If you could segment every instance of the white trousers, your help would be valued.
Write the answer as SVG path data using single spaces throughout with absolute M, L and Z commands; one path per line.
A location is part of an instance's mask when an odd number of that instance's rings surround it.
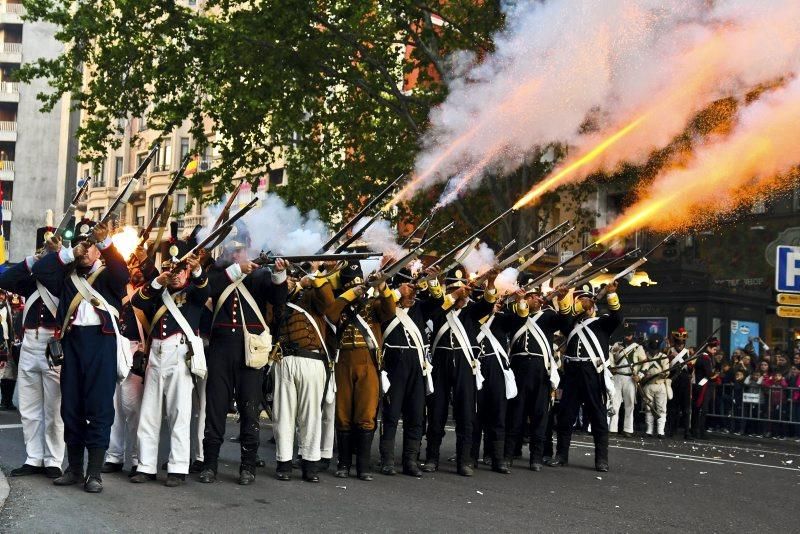
M 115 419 L 111 429 L 109 448 L 106 453 L 105 462 L 124 464 L 127 453 L 132 466 L 138 466 L 138 446 L 137 435 L 144 388 L 143 379 L 130 372 L 127 377 L 117 383 L 114 396 Z M 139 343 L 131 340 L 131 349 L 132 353 L 138 350 Z
M 322 415 L 322 404 L 326 375 L 323 361 L 297 356 L 286 356 L 274 365 L 275 388 L 273 406 L 273 414 L 275 419 L 274 432 L 276 443 L 276 457 L 279 462 L 291 461 L 293 457 L 293 449 L 296 427 L 297 429 L 298 453 L 304 460 L 317 461 L 321 459 Z
M 620 407 L 624 403 L 625 409 L 623 427 L 623 431 L 627 433 L 633 433 L 634 411 L 636 392 L 635 384 L 631 376 L 617 374 L 613 376 L 615 391 L 613 403 L 614 413 L 609 420 L 610 432 L 617 432 Z
M 170 452 L 168 460 L 168 473 L 187 474 L 189 466 L 191 431 L 191 413 L 193 382 L 185 358 L 188 352 L 188 347 L 183 334 L 172 336 L 165 340 L 153 339 L 151 346 L 146 374 L 138 432 L 139 462 L 137 472 L 156 474 L 158 467 L 158 449 L 163 410 L 166 416 L 170 434 Z
M 333 401 L 323 405 L 322 418 L 321 453 L 321 458 L 328 459 L 332 459 L 335 434 L 335 414 L 336 404 L 334 395 Z M 336 380 L 331 375 L 331 381 Z
M 195 377 L 195 391 L 192 397 L 192 417 L 195 426 L 193 436 L 191 449 L 192 449 L 192 459 L 202 462 L 204 460 L 203 447 L 203 443 L 206 414 L 206 384 L 207 380 Z
M 60 368 L 50 369 L 45 354 L 47 342 L 53 334 L 52 330 L 40 328 L 36 330 L 29 329 L 25 330 L 20 352 L 17 387 L 18 395 L 18 407 L 20 412 L 27 457 L 25 463 L 34 466 L 61 467 L 63 461 L 65 448 L 64 437 L 64 427 L 60 412 L 61 403 Z
M 664 435 L 667 412 L 667 393 L 666 386 L 661 380 L 659 383 L 652 383 L 648 384 L 643 387 L 643 392 L 649 403 L 655 410 L 655 416 L 649 407 L 646 407 L 646 433 L 652 436 L 655 422 L 656 432 L 659 435 Z

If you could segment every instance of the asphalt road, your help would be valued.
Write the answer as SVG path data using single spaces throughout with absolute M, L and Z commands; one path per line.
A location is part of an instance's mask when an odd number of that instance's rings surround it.
M 509 475 L 499 475 L 482 466 L 471 479 L 458 476 L 453 463 L 444 463 L 440 472 L 420 479 L 399 475 L 394 477 L 378 476 L 370 483 L 323 474 L 320 485 L 301 482 L 298 470 L 291 483 L 274 480 L 274 446 L 266 442 L 272 431 L 265 424 L 260 455 L 268 461 L 254 485 L 242 488 L 235 483 L 239 444 L 227 442 L 222 449 L 220 481 L 209 486 L 192 480 L 180 488 L 165 488 L 160 481 L 132 486 L 124 473 L 104 475 L 105 491 L 100 495 L 86 494 L 80 487 L 56 488 L 44 476 L 9 478 L 11 492 L 0 517 L 0 532 L 113 532 L 150 531 L 232 532 L 276 530 L 282 532 L 320 530 L 335 532 L 400 531 L 470 532 L 492 530 L 498 532 L 600 531 L 663 532 L 681 530 L 715 532 L 745 531 L 784 532 L 796 529 L 794 513 L 800 503 L 800 446 L 794 441 L 753 443 L 727 439 L 688 443 L 681 440 L 611 439 L 611 472 L 602 474 L 595 472 L 591 436 L 577 434 L 568 467 L 529 472 L 526 461 Z M 24 460 L 22 433 L 16 413 L 0 412 L 0 466 L 6 473 Z M 449 431 L 442 455 L 454 452 L 454 435 Z M 230 435 L 235 435 L 235 424 L 229 421 Z

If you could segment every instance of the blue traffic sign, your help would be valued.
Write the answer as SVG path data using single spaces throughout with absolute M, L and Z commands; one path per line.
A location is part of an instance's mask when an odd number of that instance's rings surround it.
M 784 293 L 800 293 L 800 247 L 796 246 L 778 246 L 776 250 L 776 277 L 775 275 L 776 291 Z

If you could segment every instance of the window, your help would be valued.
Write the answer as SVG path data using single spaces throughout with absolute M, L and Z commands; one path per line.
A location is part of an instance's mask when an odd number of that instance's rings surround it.
M 192 7 L 196 6 L 197 2 L 196 0 L 188 0 L 188 6 Z
M 150 199 L 150 209 L 149 211 L 150 215 L 151 220 L 165 195 L 153 195 Z
M 115 157 L 115 162 L 114 186 L 115 187 L 119 187 L 120 179 L 123 173 L 123 157 Z
M 136 206 L 135 213 L 135 224 L 140 227 L 143 227 L 145 224 L 145 206 L 141 205 Z
M 182 214 L 186 210 L 187 198 L 186 194 L 181 193 L 176 195 L 176 213 Z
M 172 166 L 172 148 L 170 139 L 165 139 L 162 143 L 160 152 L 162 157 L 160 166 L 162 171 L 166 170 L 170 170 Z
M 141 153 L 137 154 L 137 170 L 141 166 L 145 159 L 147 155 L 147 153 L 142 152 L 144 153 Z
M 190 139 L 187 137 L 180 137 L 180 160 L 182 161 L 188 155 L 190 148 Z
M 146 114 L 144 114 L 139 118 L 138 119 L 138 131 L 143 131 L 148 129 L 147 122 Z
M 83 172 L 83 182 L 85 182 L 89 180 L 90 178 L 90 170 L 87 168 L 85 168 Z
M 151 162 L 151 172 L 158 172 L 160 163 L 162 150 L 161 146 L 158 146 Z
M 278 169 L 273 169 L 269 171 L 269 183 L 270 187 L 275 186 L 279 186 L 283 185 L 284 177 L 284 168 Z
M 93 187 L 105 187 L 105 161 L 101 161 L 99 165 L 94 165 L 94 170 Z

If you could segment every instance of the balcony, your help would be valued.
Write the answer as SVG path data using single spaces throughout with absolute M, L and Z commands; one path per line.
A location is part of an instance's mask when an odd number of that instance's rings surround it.
M 15 82 L 0 82 L 0 102 L 19 103 L 19 83 Z
M 197 225 L 204 225 L 206 221 L 205 220 L 204 216 L 200 215 L 185 215 L 183 219 L 183 224 L 185 228 L 193 228 Z
M 12 221 L 12 200 L 2 200 L 3 221 Z
M 23 24 L 22 16 L 26 13 L 23 5 L 18 3 L 12 3 L 2 2 L 0 5 L 0 23 L 5 24 Z
M 15 162 L 6 160 L 0 160 L 0 181 L 13 181 L 15 177 Z
M 14 63 L 19 64 L 22 60 L 21 56 L 22 50 L 22 43 L 7 43 L 3 42 L 0 51 L 0 63 Z
M 17 121 L 0 121 L 0 141 L 15 142 L 17 139 Z

